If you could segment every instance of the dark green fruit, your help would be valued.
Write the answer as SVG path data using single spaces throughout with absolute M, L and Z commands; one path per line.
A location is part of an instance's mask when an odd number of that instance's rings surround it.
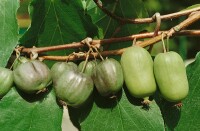
M 13 66 L 13 70 L 14 70 L 20 65 L 23 63 L 30 61 L 31 60 L 27 58 L 22 56 L 22 57 L 17 58 L 14 62 Z
M 24 63 L 23 63 L 16 68 L 13 72 L 14 72 L 14 81 L 17 87 L 21 90 L 27 93 L 35 93 L 39 91 L 44 89 L 45 88 L 49 85 L 50 85 L 52 81 L 51 80 L 51 73 L 49 69 L 45 64 L 40 61 L 36 60 L 31 60 L 31 61 Z
M 74 67 L 74 69 L 75 69 L 79 68 L 77 66 L 74 62 L 67 62 L 68 64 Z
M 87 74 L 91 76 L 94 68 L 100 61 L 98 60 L 91 60 L 93 61 L 88 61 L 83 72 L 83 73 Z M 79 64 L 78 69 L 81 73 L 83 67 L 85 63 L 85 61 L 83 61 Z
M 2 98 L 11 88 L 13 84 L 13 72 L 11 70 L 1 67 L 0 68 L 0 98 Z
M 57 77 L 60 77 L 62 73 L 66 70 L 77 70 L 77 65 L 75 63 L 71 62 L 57 62 L 52 66 L 51 70 L 51 74 L 53 81 L 53 82 L 57 82 L 55 81 L 59 78 Z
M 93 90 L 94 84 L 93 86 L 93 82 L 91 78 L 91 77 L 83 73 L 77 71 L 71 70 L 66 70 L 57 80 L 55 84 L 54 82 L 54 86 L 56 94 L 56 95 L 58 98 L 58 99 L 63 101 L 68 105 L 72 106 L 73 107 L 78 107 L 85 103 L 91 94 Z
M 122 69 L 120 63 L 114 59 L 110 58 L 100 62 L 94 69 L 93 71 L 92 78 L 97 89 L 99 93 L 103 96 L 109 96 L 113 95 L 118 92 L 122 88 L 123 82 L 124 81 Z
M 121 64 L 123 71 L 125 82 L 127 88 L 131 95 L 137 98 L 143 98 L 145 103 L 146 100 L 147 102 L 149 97 L 149 96 L 153 94 L 156 90 L 156 83 L 154 78 L 153 69 L 153 61 L 148 51 L 141 47 L 137 46 L 133 46 L 125 50 L 121 57 Z
M 155 58 L 154 63 L 154 72 L 156 80 L 160 90 L 162 96 L 167 100 L 171 102 L 179 102 L 184 99 L 187 95 L 189 90 L 188 82 L 186 74 L 185 66 L 182 59 L 178 53 L 170 51 L 172 52 L 162 53 L 158 54 Z

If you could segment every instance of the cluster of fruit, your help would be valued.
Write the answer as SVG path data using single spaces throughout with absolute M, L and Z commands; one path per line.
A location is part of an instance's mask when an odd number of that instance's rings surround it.
M 167 101 L 172 102 L 179 102 L 185 98 L 187 96 L 189 89 L 187 77 L 184 63 L 180 55 L 175 52 L 172 51 L 158 54 L 153 61 L 148 51 L 143 48 L 136 46 L 135 46 L 128 48 L 122 55 L 121 60 L 121 64 L 123 69 L 125 81 L 127 87 L 131 95 L 138 98 L 142 98 L 144 99 L 143 103 L 148 103 L 149 101 L 148 99 L 150 95 L 152 95 L 156 90 L 156 83 L 158 86 L 161 94 Z
M 149 98 L 156 90 L 156 83 L 157 83 L 161 94 L 165 99 L 171 102 L 179 102 L 187 96 L 189 88 L 184 63 L 180 56 L 174 52 L 159 53 L 153 61 L 148 51 L 143 48 L 137 46 L 133 46 L 128 48 L 122 55 L 121 60 L 121 64 L 114 59 L 110 58 L 100 61 L 99 60 L 85 61 L 81 62 L 78 67 L 74 62 L 57 62 L 52 66 L 51 70 L 43 63 L 37 60 L 30 60 L 23 57 L 18 58 L 13 67 L 13 71 L 5 68 L 0 68 L 0 97 L 3 97 L 9 90 L 14 82 L 17 88 L 29 94 L 41 92 L 42 91 L 53 82 L 53 86 L 55 90 L 57 98 L 66 104 L 73 107 L 78 107 L 86 102 L 86 101 L 92 93 L 95 84 L 95 86 L 100 95 L 107 97 L 113 97 L 123 86 L 124 80 L 130 94 L 135 97 L 144 99 L 143 103 L 148 104 L 149 102 Z

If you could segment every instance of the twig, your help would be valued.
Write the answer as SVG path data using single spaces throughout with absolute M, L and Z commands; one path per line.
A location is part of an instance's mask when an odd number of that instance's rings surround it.
M 82 57 L 70 56 L 41 56 L 40 58 L 44 59 L 45 60 L 50 60 L 61 61 L 65 61 L 66 59 L 70 60 L 68 61 L 79 60 L 87 58 L 83 55 Z M 192 36 L 192 37 L 196 36 L 200 36 L 200 30 L 194 30 L 196 31 L 190 30 L 182 30 L 184 31 L 176 32 L 172 35 L 175 36 Z M 105 51 L 101 52 L 101 55 L 104 56 L 121 55 L 124 52 L 126 48 L 121 49 L 108 51 Z M 98 53 L 91 53 L 89 57 L 90 58 L 99 57 Z M 139 46 L 144 47 L 148 45 L 141 44 L 143 45 L 139 44 Z M 155 33 L 151 32 L 151 36 L 155 35 L 153 34 Z M 160 30 L 159 35 L 164 31 L 161 32 Z M 149 45 L 153 44 L 154 43 L 149 43 Z
M 31 48 L 19 47 L 19 49 L 18 51 L 26 53 L 36 52 L 39 53 L 51 51 L 67 49 L 72 48 L 77 48 L 82 47 L 85 45 L 80 42 L 75 42 L 67 44 L 52 46 L 47 47 Z M 92 45 L 101 44 L 107 44 L 123 42 L 132 41 L 136 38 L 137 40 L 139 39 L 146 38 L 150 38 L 154 36 L 154 32 L 148 32 L 146 33 L 137 34 L 133 35 L 124 37 L 116 38 L 114 38 L 98 40 L 94 40 L 92 41 Z M 200 30 L 182 30 L 182 31 L 174 33 L 174 36 L 200 36 Z M 159 35 L 163 32 L 168 32 L 166 31 L 159 31 L 158 34 Z
M 86 59 L 86 56 L 84 55 L 80 57 L 72 56 L 43 56 L 39 57 L 39 59 L 48 60 L 63 61 L 65 61 L 67 58 L 69 61 L 78 60 Z M 101 52 L 102 57 L 103 56 L 118 55 L 122 54 L 126 48 L 124 48 L 122 49 L 117 50 L 105 51 Z M 97 53 L 90 53 L 89 58 L 99 57 L 99 54 Z
M 60 50 L 72 48 L 77 48 L 82 47 L 85 45 L 80 42 L 74 42 L 72 43 L 67 44 L 52 46 L 47 47 L 33 48 L 22 48 L 20 47 L 19 51 L 22 52 L 28 53 L 35 52 L 39 53 L 51 51 Z
M 154 18 L 133 18 L 131 19 L 127 18 L 123 18 L 116 15 L 105 8 L 103 6 L 100 2 L 99 4 L 99 0 L 93 0 L 100 9 L 109 16 L 116 20 L 117 20 L 121 23 L 137 24 L 151 23 L 156 21 L 155 20 Z M 193 12 L 198 11 L 200 10 L 200 7 L 198 7 L 196 8 L 190 9 L 178 12 L 165 15 L 163 15 L 160 17 L 162 21 L 163 20 L 169 20 L 180 17 L 181 16 L 189 15 L 189 14 Z
M 172 36 L 174 33 L 174 35 L 181 30 L 187 27 L 193 23 L 199 20 L 200 20 L 200 11 L 197 12 L 193 14 L 185 20 L 176 26 L 172 28 L 167 32 L 164 34 L 163 38 L 166 38 L 168 36 Z M 157 42 L 161 40 L 162 39 L 162 35 L 161 34 L 157 36 L 145 41 L 140 43 L 140 45 L 144 47 L 145 46 L 147 46 Z

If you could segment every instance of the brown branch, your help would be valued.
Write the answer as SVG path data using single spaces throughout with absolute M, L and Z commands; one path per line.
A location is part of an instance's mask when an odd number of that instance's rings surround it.
M 39 53 L 51 51 L 67 49 L 72 48 L 77 48 L 85 46 L 80 42 L 75 42 L 73 43 L 72 43 L 60 45 L 46 47 L 32 48 L 24 48 L 20 47 L 19 50 L 21 52 L 28 53 L 35 52 Z M 136 38 L 136 39 L 149 38 L 153 37 L 154 36 L 154 32 L 148 32 L 146 33 L 142 33 L 129 36 L 117 38 L 104 39 L 100 40 L 93 40 L 92 44 L 94 45 L 99 44 L 104 45 L 102 44 L 107 44 L 123 42 L 132 41 Z M 177 32 L 173 35 L 176 36 L 200 36 L 200 30 L 182 30 L 184 31 Z M 159 35 L 164 32 L 168 32 L 166 31 L 159 31 L 158 34 Z
M 35 52 L 39 53 L 52 51 L 59 50 L 67 49 L 72 48 L 77 48 L 82 47 L 85 45 L 80 42 L 75 42 L 67 44 L 52 46 L 47 47 L 31 48 L 24 48 L 20 47 L 19 50 L 21 52 L 28 53 Z M 91 44 L 93 45 L 100 44 L 107 44 L 120 42 L 124 42 L 134 40 L 136 37 L 136 39 L 147 38 L 153 37 L 153 32 L 149 32 L 151 33 L 142 33 L 129 36 L 116 38 L 112 38 L 99 40 L 93 40 Z
M 44 60 L 48 60 L 63 61 L 70 60 L 68 61 L 79 60 L 87 58 L 85 57 L 87 56 L 83 55 L 79 57 L 75 56 L 76 55 L 73 55 L 69 56 L 41 56 L 40 59 Z M 192 36 L 192 37 L 196 36 L 200 36 L 200 30 L 182 30 L 184 31 L 176 32 L 174 33 L 172 37 L 179 36 Z M 106 56 L 117 55 L 121 55 L 124 51 L 127 48 L 122 48 L 124 49 L 113 50 L 109 51 L 105 51 L 101 52 L 101 55 L 105 57 Z M 98 54 L 99 53 L 91 53 L 89 57 L 90 58 L 99 57 Z M 148 36 L 153 36 L 154 34 L 154 32 L 150 32 Z M 149 45 L 139 44 L 139 46 L 144 47 Z M 159 31 L 159 36 L 162 32 L 163 34 L 163 31 Z M 155 44 L 153 43 L 147 43 L 150 45 Z M 132 38 L 129 40 L 133 40 L 134 38 L 129 37 Z M 166 30 L 165 32 L 167 32 Z
M 133 18 L 131 19 L 127 18 L 123 18 L 116 15 L 111 12 L 105 8 L 103 6 L 99 1 L 100 0 L 93 0 L 100 9 L 106 14 L 114 19 L 119 21 L 121 23 L 135 24 L 139 24 L 150 23 L 155 22 L 155 19 L 153 17 L 149 18 Z M 200 11 L 200 7 L 196 7 L 198 8 L 194 8 L 178 12 L 165 15 L 163 15 L 160 17 L 162 21 L 163 20 L 169 20 L 180 17 L 181 16 L 183 16 L 191 14 L 191 13 L 196 11 Z
M 64 61 L 69 60 L 67 61 L 79 60 L 86 59 L 86 55 L 83 55 L 78 57 L 75 55 L 70 55 L 66 56 L 43 56 L 39 57 L 39 59 L 44 60 L 51 60 L 60 61 Z M 124 51 L 126 48 L 122 48 L 122 49 L 107 51 L 105 51 L 101 52 L 101 55 L 104 56 L 119 55 L 121 55 Z M 89 58 L 94 58 L 95 56 L 95 58 L 99 57 L 99 54 L 95 52 L 96 53 L 90 53 Z
M 47 47 L 33 48 L 22 48 L 18 51 L 28 53 L 35 52 L 39 53 L 51 51 L 60 50 L 72 48 L 77 48 L 82 47 L 85 45 L 80 42 L 74 42 L 72 43 L 67 44 L 52 46 Z
M 197 12 L 193 14 L 185 20 L 176 26 L 172 28 L 167 32 L 163 35 L 163 38 L 165 38 L 169 36 L 169 37 L 176 33 L 177 32 L 178 32 L 183 29 L 187 27 L 193 23 L 199 20 L 200 20 L 200 11 Z M 162 39 L 162 35 L 161 34 L 155 37 L 140 43 L 141 46 L 143 47 L 149 45 L 150 45 L 159 41 Z

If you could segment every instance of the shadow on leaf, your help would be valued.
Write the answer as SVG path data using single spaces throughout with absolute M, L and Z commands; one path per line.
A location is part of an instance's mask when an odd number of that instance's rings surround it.
M 142 103 L 143 99 L 139 98 L 136 98 L 131 95 L 128 90 L 126 86 L 124 84 L 124 91 L 129 102 L 135 106 L 143 106 Z M 146 107 L 141 107 L 144 108 Z
M 97 91 L 96 89 L 94 92 L 94 101 L 99 108 L 114 108 L 117 104 L 119 100 L 120 102 L 120 100 L 122 96 L 122 90 L 120 91 L 116 94 L 114 95 L 116 96 L 110 97 L 104 97 L 100 95 Z
M 161 96 L 158 91 L 157 91 L 155 95 L 155 97 L 156 101 L 159 106 L 161 110 L 166 127 L 167 128 L 170 130 L 174 130 L 178 123 L 180 118 L 181 113 L 181 109 L 180 109 L 175 106 L 178 103 L 167 102 L 169 101 L 164 100 Z
M 93 104 L 94 100 L 93 92 L 92 94 L 84 104 L 79 107 L 75 108 L 70 106 L 68 106 L 68 111 L 70 118 L 71 121 L 74 126 L 80 130 L 80 123 L 86 119 L 92 109 Z
M 107 98 L 100 96 L 101 95 L 97 92 L 96 88 L 86 103 L 78 108 L 75 108 L 68 106 L 68 110 L 70 118 L 70 119 L 75 127 L 79 129 L 79 130 L 81 129 L 80 124 L 82 122 L 87 118 L 91 111 L 93 107 L 94 101 L 96 105 L 100 108 L 113 108 L 117 105 L 117 101 L 116 100 L 120 101 L 119 100 L 121 99 L 122 93 L 121 91 L 115 95 L 117 96 L 115 97 L 111 99 L 112 98 Z
M 17 88 L 16 89 L 19 94 L 22 98 L 28 102 L 32 103 L 38 101 L 42 101 L 49 93 L 50 91 L 51 93 L 52 87 L 48 86 L 50 87 L 46 87 L 47 89 L 47 91 L 43 92 L 38 93 L 40 94 L 28 94 L 24 92 Z

